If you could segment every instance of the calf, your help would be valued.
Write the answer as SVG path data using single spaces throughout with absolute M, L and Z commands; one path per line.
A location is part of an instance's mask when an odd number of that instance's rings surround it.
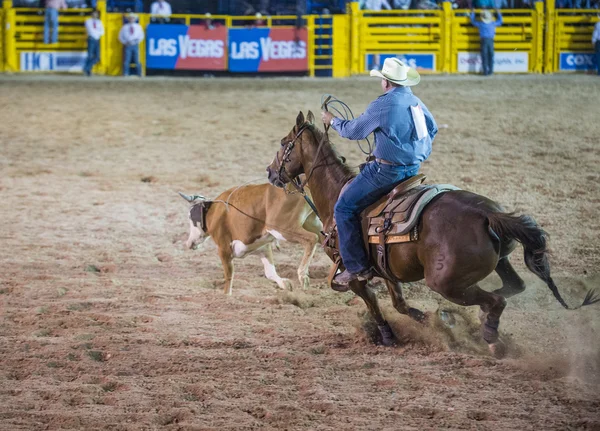
M 284 190 L 268 184 L 259 185 L 247 185 L 227 190 L 214 200 L 210 201 L 201 196 L 188 196 L 181 193 L 179 194 L 191 204 L 189 215 L 190 233 L 186 244 L 187 248 L 194 248 L 211 236 L 217 247 L 223 265 L 225 280 L 224 293 L 232 295 L 233 271 L 233 258 L 242 258 L 253 253 L 259 254 L 264 267 L 265 276 L 283 289 L 291 287 L 289 280 L 283 279 L 277 274 L 273 260 L 272 244 L 282 240 L 302 244 L 304 248 L 304 255 L 298 268 L 298 278 L 303 288 L 309 287 L 308 267 L 317 245 L 322 227 L 322 223 L 300 194 L 286 194 Z

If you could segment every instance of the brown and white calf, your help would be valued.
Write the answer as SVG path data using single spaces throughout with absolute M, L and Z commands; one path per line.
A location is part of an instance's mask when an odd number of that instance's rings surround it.
M 298 268 L 298 276 L 301 286 L 306 289 L 309 285 L 308 267 L 317 245 L 323 225 L 301 195 L 297 194 L 286 194 L 284 190 L 268 184 L 234 187 L 224 192 L 214 200 L 210 201 L 201 196 L 188 196 L 181 193 L 179 194 L 191 204 L 189 215 L 190 233 L 186 244 L 187 248 L 194 248 L 210 237 L 217 246 L 223 266 L 225 279 L 224 292 L 231 295 L 234 271 L 233 258 L 243 258 L 251 254 L 258 254 L 264 266 L 265 276 L 283 289 L 291 287 L 290 281 L 279 277 L 274 266 L 272 246 L 280 241 L 299 243 L 304 246 L 304 255 Z

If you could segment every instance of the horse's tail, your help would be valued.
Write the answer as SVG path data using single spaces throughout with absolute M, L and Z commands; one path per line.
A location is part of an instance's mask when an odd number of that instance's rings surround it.
M 600 301 L 600 295 L 593 289 L 589 290 L 582 304 L 576 307 L 569 307 L 561 296 L 556 285 L 550 275 L 550 267 L 548 259 L 547 239 L 548 235 L 535 221 L 532 217 L 525 215 L 517 216 L 513 214 L 495 212 L 487 214 L 490 228 L 501 238 L 510 238 L 518 241 L 524 246 L 524 257 L 525 263 L 528 268 L 548 285 L 554 296 L 563 307 L 567 309 L 577 309 Z

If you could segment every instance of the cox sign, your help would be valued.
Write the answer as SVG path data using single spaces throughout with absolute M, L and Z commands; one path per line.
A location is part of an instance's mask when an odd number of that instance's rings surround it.
M 596 66 L 594 61 L 596 56 L 592 53 L 573 53 L 567 52 L 565 53 L 560 53 L 560 57 L 559 70 L 564 71 L 581 71 L 594 70 Z
M 218 27 L 210 30 L 203 26 L 170 25 L 155 25 L 147 26 L 147 67 L 157 69 L 218 70 L 226 70 L 226 51 L 227 31 L 226 27 Z

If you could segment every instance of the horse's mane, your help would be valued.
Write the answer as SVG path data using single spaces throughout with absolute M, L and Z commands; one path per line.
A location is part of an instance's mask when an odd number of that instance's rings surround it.
M 329 161 L 335 161 L 334 165 L 336 170 L 336 177 L 348 180 L 351 178 L 356 176 L 356 171 L 345 163 L 345 157 L 341 156 L 335 147 L 333 143 L 329 140 L 329 136 L 327 135 L 321 149 L 321 152 L 325 159 Z M 308 126 L 316 140 L 314 143 L 317 147 L 323 138 L 324 133 L 315 125 L 312 124 Z

